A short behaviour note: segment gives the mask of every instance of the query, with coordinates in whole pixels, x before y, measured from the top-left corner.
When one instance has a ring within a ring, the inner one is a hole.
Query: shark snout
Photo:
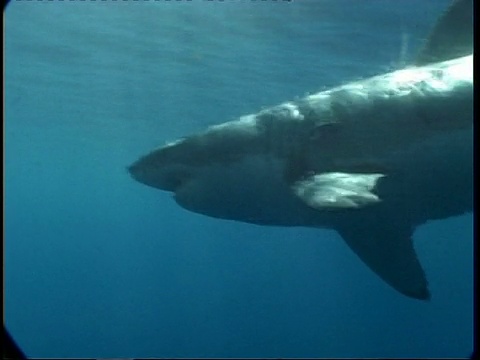
[[[151,154],[140,159],[128,167],[127,170],[134,179],[139,182],[151,187],[166,191],[174,192],[186,182],[192,175],[189,167],[180,163],[174,163],[167,161],[162,161],[161,157]]]

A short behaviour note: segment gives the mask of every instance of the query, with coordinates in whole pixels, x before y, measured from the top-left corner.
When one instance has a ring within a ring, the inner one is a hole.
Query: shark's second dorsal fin
[[[455,58],[465,56],[473,53],[473,0],[455,0],[452,4],[439,19],[430,34],[415,61],[415,65],[419,66],[431,63],[449,60]]]

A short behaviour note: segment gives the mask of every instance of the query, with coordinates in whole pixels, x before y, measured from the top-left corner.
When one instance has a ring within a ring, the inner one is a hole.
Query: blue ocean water
[[[150,150],[169,141],[304,94],[402,67],[412,59],[440,13],[448,6],[449,0],[407,0],[179,1],[12,1],[5,12],[5,167],[4,315],[7,327],[29,357],[467,357],[473,349],[473,239],[471,214],[426,224],[414,234],[415,246],[429,280],[432,299],[427,303],[403,297],[377,278],[347,247],[334,231],[317,229],[265,227],[213,219],[183,210],[166,194],[132,181],[125,167]]]

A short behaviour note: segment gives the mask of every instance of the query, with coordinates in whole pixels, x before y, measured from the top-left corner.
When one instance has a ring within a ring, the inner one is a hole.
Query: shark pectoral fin
[[[332,172],[313,175],[303,180],[299,180],[292,185],[292,189],[297,196],[309,206],[318,210],[358,208],[377,203],[381,201],[377,195],[372,192],[376,185],[378,180],[385,175],[377,173],[363,174],[359,174],[336,172]]]
[[[369,224],[363,223],[358,226],[349,223],[347,227],[336,229],[349,246],[360,258],[363,262],[381,278],[396,290],[405,295],[414,298],[424,300],[431,299],[425,274],[416,255],[411,237],[412,231],[409,227],[396,224],[379,223],[375,224]]]

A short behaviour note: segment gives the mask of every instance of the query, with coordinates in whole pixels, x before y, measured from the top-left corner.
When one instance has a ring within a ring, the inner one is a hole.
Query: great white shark
[[[262,225],[315,227],[335,229],[363,262],[390,286],[409,297],[426,300],[430,298],[427,280],[412,243],[412,235],[418,226],[430,220],[442,219],[473,211],[473,0],[459,0],[452,3],[437,22],[413,64],[403,69],[343,85],[241,117],[237,120],[209,127],[205,132],[170,143],[145,155],[127,168],[134,179],[146,185],[173,193],[175,201],[185,209],[212,217]]]

